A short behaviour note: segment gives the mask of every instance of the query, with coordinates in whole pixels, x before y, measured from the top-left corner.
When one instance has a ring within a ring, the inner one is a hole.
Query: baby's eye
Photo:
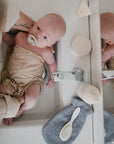
[[[40,27],[37,27],[38,30],[40,30]]]
[[[44,38],[45,39],[47,40],[47,37],[45,35]]]

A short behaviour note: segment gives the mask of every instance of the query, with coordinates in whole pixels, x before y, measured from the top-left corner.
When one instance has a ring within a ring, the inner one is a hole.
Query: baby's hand
[[[47,86],[48,88],[52,88],[54,84],[54,80],[52,78],[50,79],[49,80],[47,84]]]
[[[110,83],[108,82],[110,81],[106,80],[101,81],[103,82],[103,85],[108,85]]]
[[[102,81],[103,85],[108,85],[109,83],[108,79],[103,79],[107,77],[103,74],[102,76],[103,80]]]

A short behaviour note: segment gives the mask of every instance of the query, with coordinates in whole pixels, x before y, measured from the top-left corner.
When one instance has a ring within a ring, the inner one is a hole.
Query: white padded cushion
[[[79,37],[75,37],[72,41],[71,44],[71,48],[73,52],[76,56],[84,56],[89,54],[91,50],[91,42],[87,37],[81,36],[77,36]]]
[[[94,86],[84,82],[80,82],[77,87],[77,92],[78,96],[82,99],[87,103],[90,104],[94,104],[99,101],[100,97],[101,97],[99,89]]]

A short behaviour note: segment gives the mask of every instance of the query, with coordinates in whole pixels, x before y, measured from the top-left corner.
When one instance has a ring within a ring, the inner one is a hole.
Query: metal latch
[[[75,68],[71,71],[64,71],[54,72],[53,75],[54,81],[83,81],[84,79],[84,75],[83,77],[84,71],[83,70],[77,67]]]

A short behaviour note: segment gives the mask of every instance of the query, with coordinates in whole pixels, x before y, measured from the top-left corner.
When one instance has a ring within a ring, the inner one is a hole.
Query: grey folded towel
[[[111,142],[114,142],[114,116],[113,116],[109,113],[105,111],[104,112],[104,125],[106,134],[105,139],[105,144],[111,144]]]
[[[87,115],[92,114],[93,112],[90,106],[91,105],[89,105],[80,99],[81,98],[74,97],[72,100],[72,104],[62,110],[58,113],[51,119],[47,122],[47,124],[43,127],[42,132],[43,137],[47,144],[71,144],[76,138],[79,134],[84,125],[85,121],[86,121]],[[66,141],[62,141],[59,136],[61,130],[65,124],[69,121],[70,121],[72,115],[74,110],[77,108],[75,107],[80,107],[81,110],[80,113],[76,119],[74,120],[73,125],[73,130],[70,138]]]

